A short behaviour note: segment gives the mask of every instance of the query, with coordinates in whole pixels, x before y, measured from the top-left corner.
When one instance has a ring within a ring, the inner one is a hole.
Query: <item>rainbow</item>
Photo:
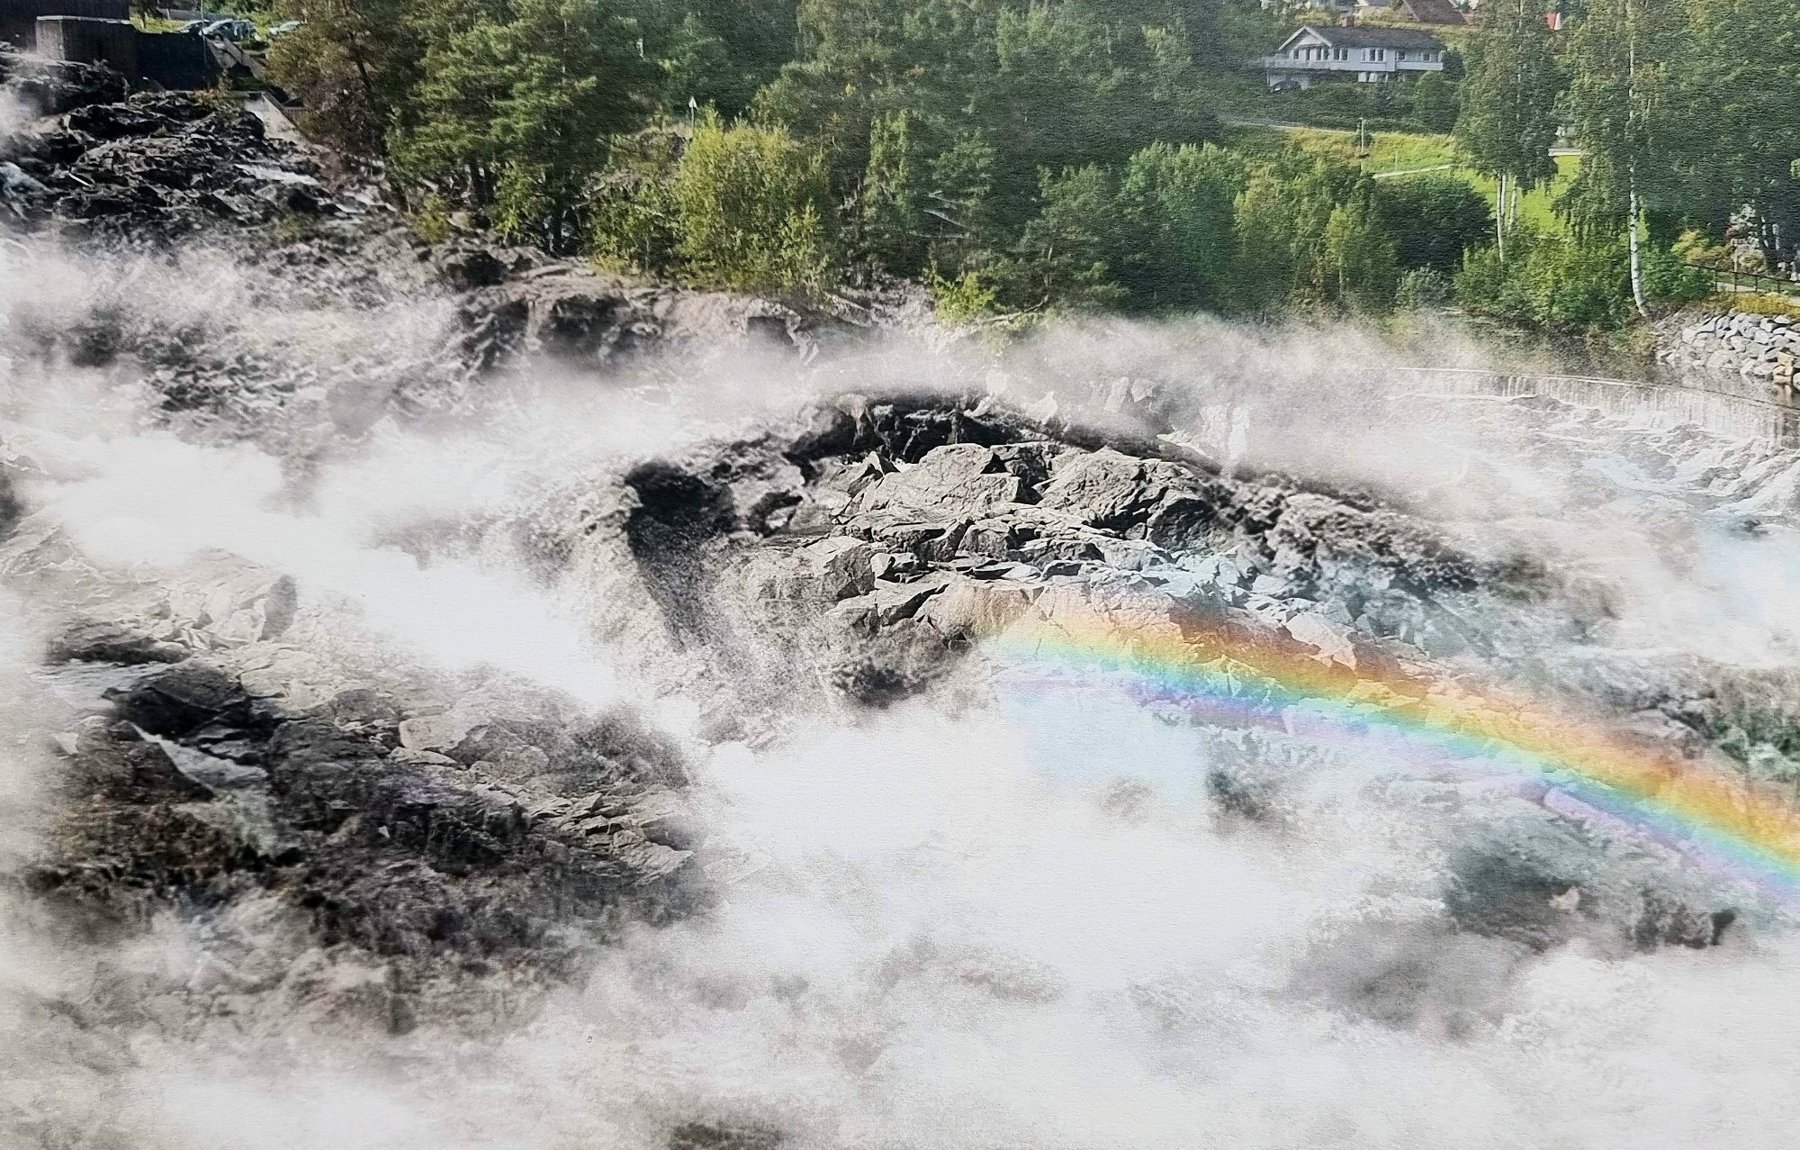
[[[1267,726],[1302,735],[1361,736],[1390,740],[1443,765],[1477,759],[1491,772],[1511,776],[1516,792],[1566,817],[1659,844],[1722,878],[1743,882],[1791,907],[1800,907],[1800,807],[1790,792],[1756,784],[1718,758],[1687,758],[1583,719],[1488,688],[1358,657],[1354,668],[1288,636],[1205,615],[1173,621],[1164,613],[1090,603],[1074,606],[1069,597],[1048,615],[1028,615],[989,640],[984,647],[1003,664],[1119,678],[1153,697],[1181,702],[1200,721],[1227,726]]]

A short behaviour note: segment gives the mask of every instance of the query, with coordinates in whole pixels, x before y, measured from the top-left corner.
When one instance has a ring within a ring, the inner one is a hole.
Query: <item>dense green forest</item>
[[[275,77],[305,102],[310,129],[343,148],[384,161],[391,185],[428,235],[463,212],[509,238],[650,275],[805,297],[897,276],[927,282],[944,314],[1025,316],[1090,307],[1149,313],[1199,309],[1255,318],[1301,311],[1372,312],[1446,302],[1536,325],[1571,329],[1621,326],[1657,303],[1706,293],[1715,279],[1686,261],[1724,258],[1723,241],[1771,265],[1800,237],[1800,4],[1781,0],[1569,0],[1563,30],[1551,32],[1544,0],[1489,0],[1442,76],[1388,85],[1330,85],[1283,105],[1324,125],[1369,119],[1422,131],[1454,129],[1459,168],[1377,178],[1363,163],[1228,126],[1268,100],[1246,62],[1273,49],[1306,15],[1272,16],[1252,0],[274,0],[279,14],[306,22],[271,53]],[[1547,224],[1518,212],[1520,197],[1552,183],[1558,142],[1583,153]]]

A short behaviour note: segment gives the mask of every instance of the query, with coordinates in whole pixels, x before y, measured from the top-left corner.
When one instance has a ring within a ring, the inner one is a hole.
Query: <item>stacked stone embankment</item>
[[[1795,380],[1796,361],[1800,359],[1800,328],[1793,317],[1782,315],[1769,316],[1743,312],[1733,312],[1696,321],[1689,317],[1674,324],[1661,335],[1658,359],[1679,369],[1791,390]]]

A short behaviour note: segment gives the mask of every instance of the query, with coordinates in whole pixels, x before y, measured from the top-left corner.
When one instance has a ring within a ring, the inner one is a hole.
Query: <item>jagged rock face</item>
[[[722,444],[715,454],[645,465],[622,478],[633,506],[615,533],[589,521],[555,548],[580,568],[615,570],[623,550],[641,571],[643,595],[659,604],[670,635],[692,641],[731,640],[707,619],[761,617],[754,646],[767,634],[817,646],[819,681],[921,682],[968,644],[997,633],[1032,605],[1093,587],[1129,590],[1171,619],[1185,611],[1246,614],[1286,640],[1379,659],[1383,637],[1432,629],[1438,601],[1502,579],[1499,569],[1407,516],[1276,485],[1228,480],[1192,452],[1140,439],[1135,454],[984,404],[914,398],[883,400],[852,394],[810,412],[784,437]],[[888,675],[866,667],[885,653],[907,668]],[[756,690],[739,675],[733,690]]]
[[[0,227],[45,241],[22,247],[25,278],[70,278],[50,253],[71,250],[111,263],[80,298],[47,300],[42,315],[22,306],[3,342],[26,363],[65,362],[148,387],[170,422],[190,435],[253,438],[294,461],[325,456],[388,418],[481,421],[485,380],[556,362],[572,372],[747,349],[780,357],[810,356],[837,323],[754,297],[622,281],[532,250],[489,246],[470,236],[434,247],[414,238],[375,182],[307,146],[273,134],[241,104],[181,92],[126,93],[123,80],[102,67],[52,65],[0,56],[0,90],[45,115],[0,140]]]
[[[298,713],[245,690],[248,679],[196,658],[150,673],[114,695],[113,715],[85,722],[70,751],[72,806],[56,834],[57,851],[27,875],[34,890],[66,914],[101,925],[131,922],[168,902],[217,906],[274,896],[303,922],[314,946],[360,949],[424,994],[473,960],[548,976],[564,967],[581,932],[602,935],[629,918],[656,921],[692,909],[699,894],[685,865],[693,842],[671,787],[681,785],[680,767],[654,737],[622,719],[584,725],[464,703],[449,724],[411,718],[383,696],[348,687],[314,714]]]
[[[1248,648],[1319,661],[1352,682],[1364,678],[1424,695],[1451,669],[1530,690],[1549,682],[1658,754],[1699,756],[1725,712],[1745,713],[1715,694],[1736,677],[1679,660],[1643,662],[1622,654],[1583,675],[1573,661],[1546,667],[1537,651],[1579,647],[1608,622],[1581,580],[1365,495],[1346,497],[1275,476],[1226,477],[1193,453],[1152,440],[1113,441],[973,400],[848,394],[805,413],[783,432],[641,467],[620,480],[630,511],[611,520],[587,518],[554,547],[574,572],[612,571],[608,592],[589,596],[602,633],[630,637],[642,673],[707,696],[733,736],[774,737],[790,715],[812,708],[873,708],[985,679],[981,643],[1019,624],[1086,627],[1096,616],[1123,633]],[[1531,954],[1583,937],[1600,947],[1712,946],[1724,937],[1737,912],[1723,897],[1617,853],[1619,845],[1554,790],[1538,788],[1448,817],[1469,800],[1453,788],[1432,801],[1446,804],[1446,932],[1488,936]],[[1210,781],[1222,809],[1278,825],[1285,782],[1222,768]],[[659,633],[621,630],[607,603],[652,604],[664,623]],[[1685,450],[1679,436],[1638,450]],[[1547,427],[1570,412],[1543,408]]]
[[[37,897],[91,937],[112,937],[173,906],[212,914],[264,902],[286,917],[291,947],[260,937],[239,942],[287,970],[266,1007],[277,1015],[293,1006],[285,996],[300,978],[309,1006],[386,1029],[408,1029],[423,1011],[436,1020],[467,1017],[483,1027],[531,1002],[527,988],[562,973],[581,948],[628,921],[659,921],[692,911],[704,899],[689,862],[697,839],[679,797],[686,771],[675,747],[628,713],[591,713],[554,694],[490,676],[467,682],[322,646],[297,614],[293,579],[218,552],[148,577],[90,562],[38,517],[0,548],[6,579],[59,621],[48,646],[49,682],[71,702],[64,751],[63,806],[46,853],[23,877]],[[306,976],[325,955],[377,971],[377,1009],[357,1005],[369,987],[354,979]],[[485,989],[464,983],[481,965],[507,974]]]
[[[430,256],[439,279],[457,293],[463,352],[479,367],[488,368],[526,356],[572,369],[627,365],[657,356],[736,345],[764,352],[812,354],[829,325],[771,301],[721,292],[699,292],[625,282],[531,252],[451,242]]]
[[[224,224],[240,226],[266,223],[284,214],[315,215],[349,211],[332,200],[317,177],[316,164],[297,147],[267,137],[260,119],[236,105],[205,102],[188,93],[146,93],[124,98],[121,91],[112,102],[84,101],[65,115],[11,136],[0,150],[8,164],[0,193],[18,226],[53,229],[67,237],[143,243],[175,237]]]
[[[0,46],[0,82],[28,107],[44,115],[56,115],[93,104],[118,102],[126,97],[127,85],[123,76],[105,66],[64,61],[53,61]]]

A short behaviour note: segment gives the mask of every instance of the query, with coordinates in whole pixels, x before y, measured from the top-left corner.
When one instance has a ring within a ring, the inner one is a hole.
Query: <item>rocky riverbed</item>
[[[1003,350],[732,295],[616,281],[531,251],[413,241],[378,194],[229,104],[119,92],[105,76],[7,60],[7,81],[55,115],[12,126],[0,290],[0,569],[5,899],[0,904],[0,1127],[10,1144],[66,1147],[329,1146],[899,1147],[1253,1145],[1660,1145],[1736,1130],[1744,1146],[1784,1139],[1795,941],[1784,890],[1715,866],[1685,838],[1611,814],[1576,780],[1521,771],[1495,741],[1419,742],[1402,718],[1451,712],[1476,731],[1553,715],[1653,766],[1666,795],[1707,777],[1740,807],[1775,811],[1800,777],[1795,630],[1782,601],[1800,558],[1800,453],[1541,400],[1430,395],[1386,376],[1363,336],[1240,332],[1214,325],[1063,327]],[[1100,635],[1100,658],[1050,658],[1056,637]]]

